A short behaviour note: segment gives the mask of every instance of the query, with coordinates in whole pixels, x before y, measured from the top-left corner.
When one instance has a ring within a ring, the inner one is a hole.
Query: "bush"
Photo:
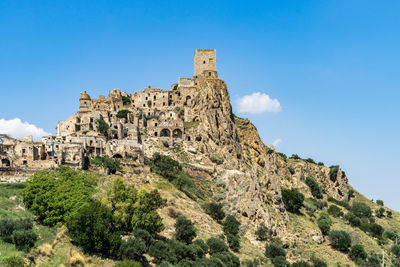
[[[391,247],[391,251],[393,254],[394,255],[397,257],[400,257],[400,246],[395,244]]]
[[[174,180],[182,170],[182,166],[178,162],[167,156],[162,155],[158,152],[154,153],[150,162],[151,171],[161,175],[162,176],[170,181]]]
[[[124,260],[126,259],[138,261],[142,262],[144,258],[143,259],[143,254],[147,252],[147,250],[145,242],[141,239],[134,238],[129,238],[128,240],[124,241],[121,242],[118,253],[119,258]]]
[[[349,249],[351,245],[351,238],[349,234],[347,232],[343,231],[330,231],[329,235],[329,239],[333,248],[338,250],[340,251],[347,252]]]
[[[380,225],[376,223],[370,223],[368,229],[369,227],[369,231],[372,235],[372,236],[377,238],[381,238],[384,231],[384,228]]]
[[[291,159],[300,160],[301,158],[296,154],[291,154],[293,155],[289,158]]]
[[[324,216],[318,219],[318,226],[320,229],[323,235],[328,235],[330,230],[331,223],[330,219]]]
[[[312,158],[308,158],[304,160],[309,163],[316,164],[316,163]]]
[[[131,104],[131,99],[130,98],[126,96],[122,96],[123,105],[126,106]]]
[[[185,217],[184,216],[180,216],[176,219],[175,226],[175,238],[179,241],[181,241],[187,244],[191,244],[193,239],[197,236],[196,232],[196,228],[194,226],[193,222],[189,220]]]
[[[212,218],[218,222],[222,221],[224,219],[225,215],[225,213],[222,208],[222,204],[220,203],[210,202],[212,203],[207,203],[205,206],[205,210],[207,214],[211,216]]]
[[[262,241],[263,241],[267,240],[269,233],[268,229],[264,224],[260,224],[262,225],[259,225],[255,233],[255,234],[257,238],[257,240]]]
[[[221,252],[219,253],[213,254],[213,258],[215,258],[220,259],[222,263],[226,266],[236,267],[240,267],[240,261],[238,257],[233,254],[229,252]],[[210,266],[210,265],[208,265],[206,266]],[[196,266],[195,264],[194,266]]]
[[[352,205],[351,209],[355,216],[360,217],[360,218],[367,217],[367,218],[371,217],[372,213],[371,208],[367,205],[365,203],[359,202],[354,202]]]
[[[313,255],[310,260],[311,260],[312,264],[313,262],[313,267],[327,267],[327,263],[321,259],[316,257]]]
[[[355,215],[351,212],[348,212],[344,217],[350,224],[351,226],[356,227],[360,226],[361,224],[361,219]]]
[[[24,267],[25,265],[25,263],[22,257],[17,256],[13,256],[8,258],[5,260],[6,267]]]
[[[138,228],[136,228],[133,232],[135,238],[137,239],[141,239],[145,244],[147,249],[146,250],[153,244],[154,244],[154,240],[150,233],[145,230]]]
[[[328,213],[331,215],[335,217],[342,217],[344,214],[341,209],[337,206],[335,205],[331,205],[328,209]]]
[[[211,256],[212,254],[222,252],[228,251],[228,248],[224,241],[220,239],[215,237],[212,237],[207,240],[207,244],[209,248],[209,252]]]
[[[296,262],[291,265],[291,267],[311,267],[311,266],[308,262],[304,261],[298,261],[300,262]]]
[[[381,207],[382,208],[380,208],[377,210],[375,212],[376,217],[380,218],[384,217],[385,209]]]
[[[97,127],[97,131],[101,134],[107,138],[108,136],[108,132],[110,127],[109,126],[103,119],[97,119],[96,121]]]
[[[227,237],[227,241],[230,249],[231,249],[236,252],[238,252],[240,248],[240,240],[238,236],[232,234],[228,234]]]
[[[339,169],[339,166],[337,165],[332,165],[334,166],[330,166],[329,176],[331,181],[334,182],[336,182]]]
[[[89,175],[81,171],[76,171],[64,166],[61,166],[56,170],[49,169],[36,173],[27,180],[26,187],[22,193],[23,197],[23,201],[26,207],[35,214],[38,221],[45,225],[52,226],[60,222],[65,222],[66,218],[70,214],[79,208],[90,199],[94,191],[94,187],[95,183],[93,178]]]
[[[390,230],[386,231],[385,230],[384,236],[391,240],[395,242],[397,238],[398,240],[399,236],[397,233],[397,232]]]
[[[19,230],[17,230],[13,231],[12,236],[12,240],[15,246],[18,250],[23,250],[27,252],[33,247],[38,237],[35,232],[31,229],[27,230],[23,229]]]
[[[283,189],[282,192],[282,198],[286,209],[290,212],[295,213],[299,213],[300,209],[303,205],[304,197],[304,195],[300,193],[297,189]]]
[[[115,174],[116,172],[117,171],[121,169],[120,162],[118,159],[110,158],[110,157],[106,155],[107,156],[97,156],[91,161],[93,165],[100,166],[108,170],[110,174]]]
[[[285,257],[286,256],[286,252],[279,243],[275,242],[273,242],[271,243],[266,245],[265,252],[266,257],[270,258],[272,259],[276,257],[281,256]]]
[[[116,267],[140,267],[143,265],[140,263],[135,261],[129,260],[124,260],[120,262],[118,262],[113,266]]]
[[[376,204],[380,206],[384,206],[384,201],[382,200],[376,200]]]
[[[273,261],[274,267],[290,266],[290,263],[286,260],[285,256],[278,256],[274,258],[273,257],[272,263]]]
[[[193,245],[195,245],[201,248],[203,252],[203,254],[206,254],[208,252],[209,248],[205,241],[201,239],[195,239],[197,240],[193,241]]]
[[[4,219],[0,220],[0,236],[3,240],[4,241],[9,243],[13,243],[12,236],[13,232],[17,230],[29,230],[33,228],[33,224],[31,219],[30,218],[27,218],[23,219]]]
[[[127,117],[128,113],[132,113],[128,110],[119,110],[117,113],[117,118],[123,118],[127,119]]]
[[[99,201],[94,200],[84,204],[84,205],[80,208],[69,216],[67,220],[67,227],[72,240],[84,248],[84,250],[88,252],[101,253],[107,255],[113,255],[119,247],[121,239],[119,233],[115,231],[112,213],[110,209],[99,202]]]
[[[324,196],[322,196],[322,191],[319,185],[315,179],[313,177],[309,176],[308,176],[305,181],[308,186],[310,189],[311,193],[313,196],[314,197],[320,199]]]
[[[224,162],[224,158],[219,156],[213,155],[210,157],[210,160],[214,163],[218,164],[216,165],[220,165]]]
[[[226,234],[237,235],[239,231],[240,222],[233,216],[232,215],[227,215],[222,223],[223,229],[223,230],[225,233]]]
[[[366,259],[367,258],[367,254],[364,248],[361,244],[356,244],[351,247],[349,252],[349,256],[353,261],[362,260]]]
[[[351,210],[351,208],[348,202],[346,201],[341,201],[337,200],[332,197],[328,197],[328,201],[331,202],[332,202],[347,209],[347,210]]]
[[[288,169],[289,171],[292,175],[295,174],[295,170],[294,167],[290,166],[288,166]]]
[[[379,267],[381,264],[381,259],[380,255],[378,255],[373,252],[372,252],[368,258],[368,264],[367,266],[375,267]]]

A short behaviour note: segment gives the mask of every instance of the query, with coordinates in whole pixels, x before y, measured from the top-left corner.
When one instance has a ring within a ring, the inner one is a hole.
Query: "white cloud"
[[[19,138],[27,136],[32,135],[34,140],[39,140],[43,136],[50,135],[45,130],[27,122],[22,122],[20,118],[16,118],[9,120],[8,120],[1,118],[0,121],[0,134],[7,134],[15,138]]]
[[[274,141],[272,143],[273,146],[276,147],[282,142],[282,139],[279,138]]]
[[[276,99],[271,99],[267,94],[258,92],[255,92],[255,93],[241,97],[236,101],[237,111],[240,113],[246,113],[257,114],[265,112],[278,112],[282,109],[280,104],[278,100]]]

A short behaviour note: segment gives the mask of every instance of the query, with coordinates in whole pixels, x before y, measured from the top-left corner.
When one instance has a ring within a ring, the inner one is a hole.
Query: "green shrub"
[[[93,200],[84,204],[77,210],[70,215],[67,220],[67,227],[72,240],[84,248],[84,250],[88,252],[101,253],[107,255],[111,255],[116,252],[119,247],[121,239],[119,234],[114,227],[114,222],[111,210],[96,200]]]
[[[155,242],[154,238],[152,237],[150,233],[145,230],[139,228],[135,228],[133,232],[135,238],[137,239],[141,239],[145,244],[147,249],[146,250]]]
[[[332,202],[347,209],[347,210],[351,210],[351,208],[348,202],[346,201],[341,201],[337,200],[332,197],[328,197],[328,201],[331,202]]]
[[[225,213],[222,208],[222,204],[220,203],[211,202],[205,204],[205,209],[206,213],[212,217],[212,218],[218,222],[222,221],[224,219],[225,215]]]
[[[288,166],[288,169],[289,171],[292,175],[295,174],[295,168],[291,166]]]
[[[392,211],[387,211],[387,216],[388,218],[392,218]]]
[[[126,106],[131,104],[131,99],[130,98],[126,96],[122,96],[123,105]]]
[[[210,159],[212,162],[218,164],[216,165],[220,165],[224,162],[224,158],[223,158],[219,156],[212,155],[210,158]]]
[[[176,161],[169,157],[156,152],[157,153],[154,153],[150,162],[151,171],[161,175],[162,176],[170,181],[174,180],[182,170],[182,166]]]
[[[225,266],[236,267],[240,267],[240,262],[239,258],[235,255],[229,252],[219,252],[221,253],[216,253],[211,257],[215,258],[220,259],[222,263],[224,263]],[[216,266],[214,265],[206,265],[209,266]],[[194,266],[196,266],[195,264]]]
[[[238,236],[232,234],[228,234],[227,237],[227,241],[230,249],[231,249],[236,252],[238,252],[240,248],[240,240]]]
[[[372,252],[368,258],[368,264],[367,266],[377,267],[381,266],[381,256],[376,254],[375,252]]]
[[[342,217],[344,214],[340,208],[338,206],[334,205],[330,205],[330,207],[328,209],[328,213],[333,216],[336,217]]]
[[[376,200],[376,204],[380,206],[384,206],[384,201],[382,200]]]
[[[291,154],[293,155],[289,158],[291,159],[300,160],[301,158],[296,154]]]
[[[372,236],[377,238],[381,238],[384,231],[384,228],[380,225],[376,223],[370,223],[369,226],[369,231],[372,235]]]
[[[290,212],[295,213],[299,213],[300,209],[303,205],[304,199],[304,195],[300,193],[297,189],[283,189],[282,192],[282,198],[286,209]]]
[[[309,176],[308,176],[305,181],[307,185],[310,189],[312,195],[317,198],[320,199],[324,196],[322,196],[322,191],[318,183],[313,177]]]
[[[255,234],[257,238],[257,240],[262,241],[263,241],[267,240],[269,235],[269,231],[267,227],[263,224],[262,224],[260,225],[259,225],[255,233]]]
[[[347,252],[351,246],[351,238],[349,234],[347,232],[343,231],[338,231],[334,230],[336,231],[330,231],[329,235],[329,239],[332,247],[337,250],[345,252]]]
[[[5,266],[8,267],[24,267],[25,265],[25,263],[22,257],[17,256],[13,256],[8,258],[5,260]]]
[[[209,252],[211,256],[212,254],[222,252],[228,251],[228,248],[224,241],[220,239],[215,237],[212,237],[207,240],[207,244],[209,248]]]
[[[222,223],[223,229],[226,235],[227,234],[237,235],[239,231],[240,222],[233,216],[232,215],[227,215]]]
[[[19,230],[29,230],[33,228],[33,223],[31,219],[30,218],[26,218],[24,219],[4,219],[0,220],[0,236],[3,240],[4,241],[9,243],[13,243],[12,239],[12,235],[14,231]]]
[[[116,117],[119,118],[123,118],[127,119],[127,117],[128,113],[132,113],[128,110],[119,110],[117,113]]]
[[[316,163],[312,158],[308,158],[304,160],[309,163],[316,164]]]
[[[135,238],[129,238],[128,240],[124,241],[121,242],[118,253],[119,258],[124,260],[127,259],[142,262],[144,258],[143,259],[143,254],[147,252],[146,244],[143,240]]]
[[[279,243],[275,242],[273,242],[271,243],[266,245],[265,252],[266,257],[270,258],[272,259],[276,257],[281,256],[285,257],[286,256],[286,252]]]
[[[367,205],[365,203],[359,202],[354,202],[352,205],[351,209],[352,211],[356,216],[361,218],[366,217],[368,218],[371,217],[372,213],[371,208]]]
[[[330,230],[331,223],[330,219],[324,216],[320,217],[319,216],[318,222],[318,226],[320,229],[323,235],[328,235]]]
[[[93,177],[82,171],[76,171],[61,165],[58,169],[49,169],[36,173],[27,180],[26,187],[22,192],[24,205],[37,216],[36,219],[44,225],[53,226],[60,222],[65,222],[66,218],[70,214],[79,208],[90,199],[94,192],[94,187],[95,183]]]
[[[313,267],[326,267],[328,266],[326,262],[319,258],[314,256],[315,255],[313,255],[310,260],[311,260],[312,264],[313,262]]]
[[[193,245],[195,245],[201,248],[203,252],[203,254],[209,253],[208,252],[209,248],[205,241],[201,239],[195,239],[197,240],[193,241]]]
[[[381,207],[382,208],[380,208],[377,210],[375,212],[376,217],[380,218],[384,217],[385,209]]]
[[[349,256],[353,261],[362,260],[366,259],[367,258],[367,254],[364,248],[361,244],[356,244],[351,247],[349,252]]]
[[[140,267],[143,265],[140,263],[135,261],[129,260],[124,260],[119,262],[118,262],[113,266],[116,267]]]
[[[279,152],[276,153],[281,156],[284,160],[286,163],[287,158],[286,154]]]
[[[193,239],[197,236],[196,232],[196,228],[194,226],[193,222],[183,216],[178,216],[175,223],[175,238],[179,241],[181,241],[187,244],[191,244]]]
[[[334,165],[329,167],[330,169],[329,175],[330,179],[332,182],[336,182],[339,169],[339,166],[338,165]]]
[[[96,121],[97,127],[97,131],[101,134],[107,138],[108,136],[108,132],[110,127],[109,126],[103,119],[97,119]]]
[[[397,257],[400,257],[400,246],[396,244],[395,244],[391,247],[391,251],[393,254],[394,255]]]
[[[304,261],[298,261],[300,262],[296,262],[291,265],[291,267],[312,267],[308,262]]]
[[[395,242],[397,238],[398,240],[399,238],[399,234],[398,236],[397,232],[390,230],[386,231],[385,230],[384,236],[389,239]]]
[[[115,174],[116,172],[117,171],[121,169],[120,162],[118,159],[110,158],[110,157],[106,155],[104,156],[96,156],[96,157],[92,159],[91,163],[97,166],[100,166],[108,170],[110,174]]]
[[[272,263],[273,261],[274,267],[290,266],[290,263],[286,260],[285,256],[278,256],[274,258],[273,257]]]
[[[36,233],[31,229],[27,230],[23,229],[19,230],[17,230],[13,231],[12,236],[12,240],[15,246],[18,250],[23,250],[27,252],[33,247],[38,237]]]
[[[350,224],[351,226],[356,227],[360,226],[361,224],[361,219],[355,215],[351,212],[348,212],[344,217]]]

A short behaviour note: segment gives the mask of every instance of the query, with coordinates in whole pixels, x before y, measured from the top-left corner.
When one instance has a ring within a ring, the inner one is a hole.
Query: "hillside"
[[[346,173],[337,166],[327,166],[312,159],[301,159],[297,154],[288,157],[263,143],[255,127],[249,120],[237,117],[233,114],[227,84],[217,77],[216,71],[205,70],[191,79],[183,79],[170,90],[151,90],[130,94],[113,89],[107,98],[92,100],[86,92],[81,95],[81,106],[78,114],[58,123],[58,137],[46,137],[41,144],[35,143],[33,148],[57,146],[59,151],[49,151],[40,159],[31,159],[36,167],[43,162],[51,163],[52,167],[37,172],[24,183],[1,183],[0,205],[1,265],[22,266],[26,264],[37,266],[240,266],[380,266],[383,251],[386,266],[399,266],[400,248],[396,243],[400,229],[400,214],[385,207],[383,201],[375,203],[367,199],[350,186]],[[163,96],[176,103],[164,106]],[[18,162],[18,155],[14,154],[7,163]],[[17,146],[25,143],[18,141]],[[29,218],[22,221],[17,218]]]

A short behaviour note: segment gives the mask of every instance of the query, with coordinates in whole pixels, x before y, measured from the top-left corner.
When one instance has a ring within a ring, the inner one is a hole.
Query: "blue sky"
[[[9,120],[18,118],[54,133],[56,124],[77,111],[79,92],[86,90],[94,97],[107,94],[110,89],[119,88],[131,93],[149,86],[167,88],[180,77],[191,77],[193,73],[193,53],[196,48],[216,48],[219,76],[227,82],[235,112],[240,116],[249,118],[257,127],[264,142],[268,144],[281,139],[276,149],[289,155],[295,153],[305,158],[310,157],[327,165],[338,164],[347,172],[351,184],[369,198],[383,199],[389,207],[400,210],[397,192],[400,185],[399,158],[397,154],[400,149],[399,100],[400,30],[399,1],[142,1],[15,1],[1,0],[0,5],[0,119]],[[235,102],[242,97],[256,92],[268,95],[280,103],[282,111],[254,114],[239,114]]]

